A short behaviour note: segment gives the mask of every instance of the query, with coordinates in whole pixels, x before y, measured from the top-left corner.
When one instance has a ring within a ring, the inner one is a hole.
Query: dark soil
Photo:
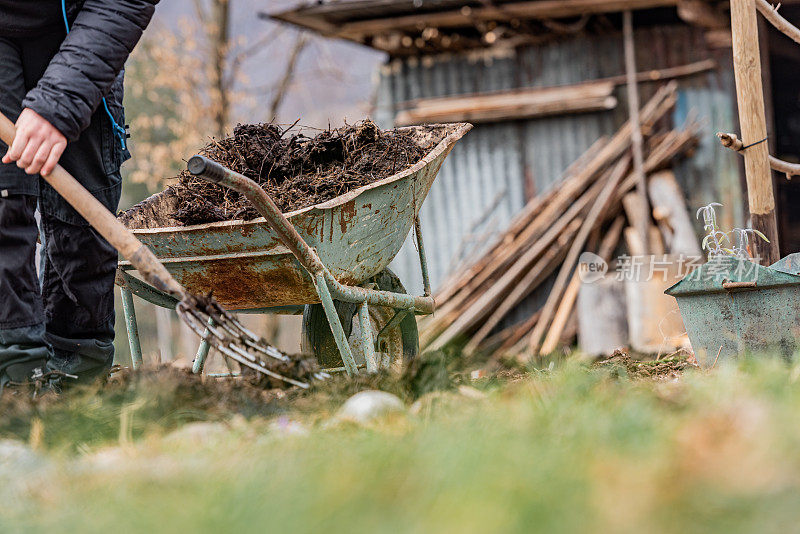
[[[294,379],[304,383],[311,384],[314,382],[314,375],[319,372],[319,366],[316,360],[312,357],[305,357],[301,355],[290,356],[288,361],[279,361],[267,358],[260,363],[270,370],[282,376]],[[247,382],[252,386],[257,386],[266,389],[289,389],[293,387],[286,382],[277,378],[268,376],[244,366],[242,366],[242,373]]]
[[[291,134],[274,124],[240,125],[234,128],[234,136],[210,143],[200,153],[258,182],[270,195],[284,213],[327,201],[357,188],[400,172],[418,162],[433,146],[418,146],[411,133],[395,130],[381,131],[372,121],[366,120],[351,126],[324,131],[312,138],[301,133]],[[186,225],[241,219],[249,220],[258,217],[258,213],[247,200],[235,192],[193,176],[185,170],[172,188],[178,198],[177,208],[172,217]]]
[[[595,363],[595,367],[609,369],[616,375],[626,375],[631,378],[664,380],[678,378],[688,370],[698,369],[699,367],[694,359],[687,354],[674,356],[657,360],[637,360],[631,357],[626,351],[617,350],[611,356]]]

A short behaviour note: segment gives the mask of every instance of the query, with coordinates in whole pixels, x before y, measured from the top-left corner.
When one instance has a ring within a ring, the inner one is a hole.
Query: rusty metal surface
[[[800,275],[800,253],[794,253],[783,258],[770,266],[770,268],[783,272],[796,275]]]
[[[174,277],[190,291],[201,293],[213,292],[216,299],[224,306],[237,310],[319,302],[312,280],[262,218],[251,221],[232,221],[192,226],[133,230],[139,239],[152,249]],[[313,248],[338,282],[355,285],[383,270],[399,251],[444,160],[456,141],[470,129],[469,125],[456,124],[433,128],[410,128],[419,133],[420,144],[425,144],[431,139],[441,139],[432,151],[410,169],[356,190],[328,202],[287,214],[289,220]],[[131,265],[121,262],[122,269],[129,269]]]
[[[732,358],[742,354],[776,354],[788,360],[794,359],[800,346],[800,276],[732,257],[722,256],[707,263],[670,288],[665,292],[676,298],[690,340],[699,363],[706,367],[714,366],[714,362]]]

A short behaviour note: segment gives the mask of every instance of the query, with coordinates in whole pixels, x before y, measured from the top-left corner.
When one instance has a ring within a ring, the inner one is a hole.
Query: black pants
[[[117,252],[40,177],[27,175],[15,165],[0,165],[0,374],[41,365],[90,378],[110,367],[114,352],[114,277],[117,260]],[[116,212],[121,192],[120,164],[127,155],[114,137],[110,121],[101,107],[79,139],[68,145],[60,163],[109,209]],[[35,86],[64,37],[63,33],[35,39],[10,39],[0,37],[0,110],[14,122],[21,111],[21,102],[28,90]],[[40,272],[36,275],[35,258],[37,237],[42,243]],[[40,218],[38,229],[35,214],[38,207]],[[124,117],[115,117],[122,125]],[[7,147],[0,143],[3,154]]]

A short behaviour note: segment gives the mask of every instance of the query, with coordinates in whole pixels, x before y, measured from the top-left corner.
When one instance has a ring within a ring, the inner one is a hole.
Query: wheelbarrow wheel
[[[341,367],[343,363],[324,310],[321,304],[305,305],[303,317],[302,340],[302,351],[307,354],[313,354],[324,368]],[[398,325],[384,334],[375,350],[377,359],[382,367],[387,367],[408,362],[416,356],[419,351],[419,338],[416,320],[413,314],[407,314]],[[365,364],[359,321],[357,319],[357,304],[335,301],[335,306],[358,366]],[[363,285],[375,284],[377,289],[399,293],[406,293],[398,277],[387,268],[380,273],[367,281]],[[369,312],[374,338],[395,315],[395,309],[385,307],[369,306]]]

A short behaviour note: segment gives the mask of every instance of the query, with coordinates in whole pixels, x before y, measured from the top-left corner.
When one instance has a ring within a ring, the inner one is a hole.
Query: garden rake
[[[232,315],[221,307],[211,296],[193,295],[177,282],[153,253],[104,206],[61,166],[57,165],[51,173],[43,178],[115,248],[122,256],[126,258],[147,282],[178,300],[176,311],[183,321],[200,337],[227,357],[255,371],[284,382],[303,388],[309,388],[308,382],[285,376],[270,369],[268,361],[286,364],[293,360],[246,328]],[[15,125],[0,112],[0,139],[10,147],[15,136]],[[323,374],[312,374],[310,378],[324,378]]]

